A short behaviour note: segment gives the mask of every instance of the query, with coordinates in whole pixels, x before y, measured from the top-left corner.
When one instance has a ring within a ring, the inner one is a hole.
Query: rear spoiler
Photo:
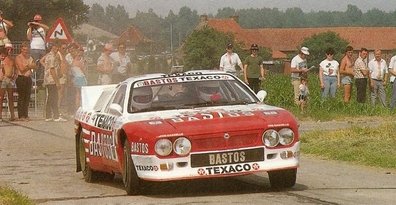
[[[114,90],[117,85],[118,84],[112,84],[111,85],[107,85],[87,86],[83,86],[81,89],[81,106],[83,110],[88,110],[93,109],[99,98],[104,91],[109,91]]]

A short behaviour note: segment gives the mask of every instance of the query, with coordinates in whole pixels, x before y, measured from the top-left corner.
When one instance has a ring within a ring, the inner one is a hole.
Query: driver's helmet
[[[197,87],[199,98],[207,102],[211,101],[215,101],[219,100],[218,97],[219,96],[220,96],[219,90],[220,92],[220,85],[218,81],[207,81],[203,82],[200,82]]]
[[[151,87],[141,87],[133,89],[132,96],[132,107],[134,111],[144,109],[151,107],[152,97],[153,99],[153,93]]]

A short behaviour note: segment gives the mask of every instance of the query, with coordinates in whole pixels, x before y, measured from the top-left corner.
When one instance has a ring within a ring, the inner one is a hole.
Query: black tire
[[[283,189],[292,187],[296,184],[297,169],[286,169],[288,170],[284,170],[270,171],[268,173],[269,179],[271,186],[271,188],[276,189]]]
[[[126,191],[128,195],[135,195],[139,193],[139,189],[141,185],[141,180],[138,178],[134,164],[132,160],[131,154],[131,146],[127,139],[126,141],[125,139],[123,150],[123,170],[122,175],[125,188]]]
[[[85,181],[91,183],[97,181],[100,177],[100,173],[95,171],[91,169],[87,161],[86,160],[86,155],[85,151],[83,134],[84,133],[80,132],[79,147],[79,151],[80,165],[82,170],[83,176]]]

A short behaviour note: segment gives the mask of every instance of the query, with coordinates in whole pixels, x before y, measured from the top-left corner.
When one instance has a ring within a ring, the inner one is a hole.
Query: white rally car
[[[271,186],[279,189],[295,186],[297,169],[299,162],[299,149],[300,145],[297,121],[293,115],[284,109],[264,104],[265,90],[256,94],[235,76],[219,71],[190,71],[190,72],[171,74],[151,74],[133,77],[117,85],[82,87],[82,105],[78,110],[75,118],[77,171],[82,171],[86,181],[91,182],[104,177],[113,177],[115,173],[122,175],[126,191],[129,195],[139,193],[139,188],[146,181],[164,181],[220,177],[229,177],[250,174],[263,171],[268,172]]]

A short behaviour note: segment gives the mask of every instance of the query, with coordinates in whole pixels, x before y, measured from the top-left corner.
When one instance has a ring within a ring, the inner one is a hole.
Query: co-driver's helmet
[[[148,108],[152,107],[151,106],[151,105],[153,94],[151,87],[141,87],[133,89],[132,96],[132,105],[133,111],[136,111]]]

